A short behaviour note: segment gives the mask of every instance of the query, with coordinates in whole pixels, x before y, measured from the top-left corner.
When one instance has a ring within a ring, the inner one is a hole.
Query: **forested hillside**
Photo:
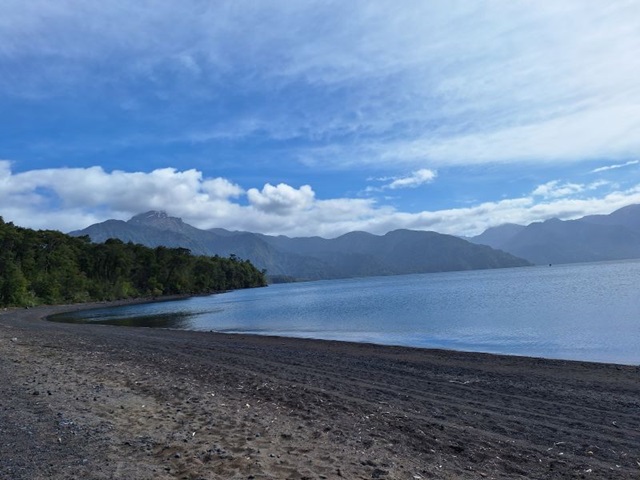
[[[20,306],[105,300],[177,294],[199,294],[266,285],[264,273],[258,270],[248,260],[240,260],[234,256],[230,258],[193,256],[188,249],[162,247],[152,248],[112,239],[100,244],[91,243],[89,237],[74,237],[55,231],[36,231],[15,226],[11,223],[6,223],[0,216],[0,306]]]

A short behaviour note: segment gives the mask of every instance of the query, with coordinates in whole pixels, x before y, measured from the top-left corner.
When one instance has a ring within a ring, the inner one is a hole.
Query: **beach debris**
[[[12,339],[11,337],[11,342],[17,342],[18,340],[18,338],[17,337],[13,337]]]
[[[614,427],[619,428],[620,428],[616,421],[613,421],[611,422]]]

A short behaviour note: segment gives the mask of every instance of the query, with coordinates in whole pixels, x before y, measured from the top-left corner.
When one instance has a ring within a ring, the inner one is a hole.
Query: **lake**
[[[298,337],[446,349],[640,365],[640,261],[616,262],[378,277],[285,284],[189,299],[78,312],[57,317],[58,321],[80,322]]]

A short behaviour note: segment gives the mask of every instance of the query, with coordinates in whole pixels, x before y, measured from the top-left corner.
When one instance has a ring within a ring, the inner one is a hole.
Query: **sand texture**
[[[43,315],[73,307],[8,310],[0,315],[0,479],[433,479],[552,479],[557,478],[640,479],[640,371],[638,367],[379,346],[348,343],[105,326],[57,324],[40,320]]]

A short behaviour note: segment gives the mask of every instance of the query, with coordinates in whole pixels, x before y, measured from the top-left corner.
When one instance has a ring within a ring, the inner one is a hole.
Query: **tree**
[[[170,294],[204,294],[236,288],[258,287],[266,285],[264,272],[260,272],[248,261],[239,259],[235,255],[230,258],[212,257],[194,257],[188,249],[160,247],[154,249],[112,238],[101,244],[92,244],[88,237],[73,237],[54,231],[37,231],[21,228],[6,222],[0,217],[0,306],[46,303],[77,302],[137,297],[147,295],[156,296]]]

